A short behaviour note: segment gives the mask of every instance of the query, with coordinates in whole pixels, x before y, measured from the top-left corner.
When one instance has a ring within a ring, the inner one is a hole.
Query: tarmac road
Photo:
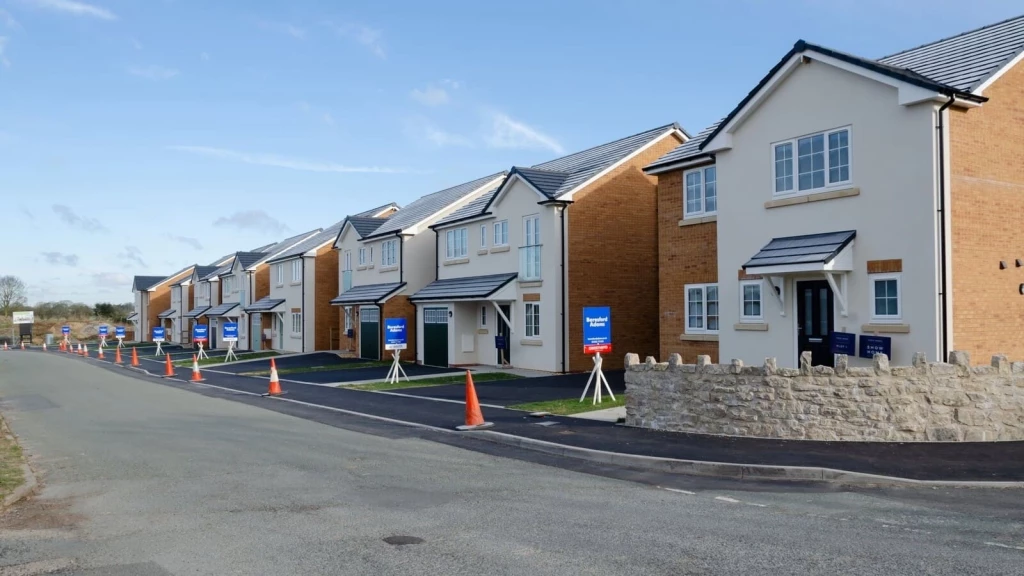
[[[416,574],[594,574],[855,574],[1018,575],[1024,572],[1024,512],[1020,490],[899,490],[842,492],[787,485],[743,484],[674,477],[664,481],[674,492],[648,484],[652,478],[637,474],[638,483],[584,472],[549,457],[486,454],[428,440],[423,432],[344,415],[286,414],[258,407],[285,403],[247,397],[232,401],[133,378],[82,359],[30,352],[0,354],[0,409],[32,458],[45,486],[41,494],[0,517],[0,575],[37,573],[154,576],[189,574]],[[394,546],[383,539],[407,535],[423,542]]]

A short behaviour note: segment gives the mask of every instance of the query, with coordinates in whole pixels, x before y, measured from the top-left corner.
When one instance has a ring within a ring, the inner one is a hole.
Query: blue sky
[[[322,0],[0,0],[0,193],[4,214],[4,249],[0,254],[0,274],[17,274],[30,285],[29,300],[129,301],[132,274],[163,274],[341,220],[345,215],[391,201],[407,203],[419,196],[515,165],[529,165],[676,120],[693,134],[727,113],[799,38],[873,58],[1020,14],[1020,0],[930,1],[831,0],[679,2],[645,0],[533,1],[342,2]]]

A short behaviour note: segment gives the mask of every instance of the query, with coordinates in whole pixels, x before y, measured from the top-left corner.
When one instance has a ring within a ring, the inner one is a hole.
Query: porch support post
[[[847,283],[845,274],[840,278],[840,282],[843,289],[841,290],[835,279],[835,272],[825,271],[824,274],[840,306],[840,315],[847,318],[848,312],[846,292]]]
[[[780,285],[777,287],[771,276],[764,276],[770,286],[772,295],[780,306],[780,316],[785,317],[786,314],[784,298],[782,295],[782,288],[785,282],[784,278],[780,278]]]
[[[502,311],[500,307],[497,302],[491,301],[492,304],[497,313],[509,327],[510,333],[515,335],[515,328],[514,324]]]

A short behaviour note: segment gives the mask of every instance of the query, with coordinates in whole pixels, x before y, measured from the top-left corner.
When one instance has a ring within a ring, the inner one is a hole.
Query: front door
[[[256,350],[262,350],[262,329],[261,325],[262,321],[262,313],[256,313],[250,315],[252,325],[251,328],[251,332],[253,340],[251,344],[251,349]]]
[[[830,348],[830,335],[833,330],[834,316],[834,304],[833,295],[827,280],[801,281],[796,283],[797,300],[798,344],[797,356],[804,351],[811,351],[813,365],[834,366],[834,358]]]
[[[502,361],[511,365],[510,348],[511,332],[509,327],[501,317],[496,318],[497,328],[497,335],[504,338],[504,347],[497,350],[497,361],[500,366]],[[498,305],[503,315],[507,318],[511,318],[511,305]]]
[[[360,310],[360,331],[359,335],[360,347],[360,357],[363,358],[376,360],[380,359],[380,310],[376,307],[362,307]]]
[[[423,313],[424,328],[423,333],[423,347],[424,353],[423,364],[433,366],[449,367],[448,342],[449,338],[448,325],[449,319],[447,307],[437,307],[435,308],[424,308]]]

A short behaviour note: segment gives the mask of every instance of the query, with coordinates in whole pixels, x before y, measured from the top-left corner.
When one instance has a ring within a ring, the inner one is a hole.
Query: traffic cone
[[[115,359],[114,364],[119,365],[123,364],[120,348],[116,348],[115,351]]]
[[[493,423],[484,421],[481,409],[476,393],[471,373],[467,369],[466,376],[466,400],[465,425],[457,426],[456,429],[460,431],[469,431],[493,427]]]
[[[202,377],[197,360],[196,355],[193,355],[193,362],[191,382],[201,382],[204,380]]]
[[[8,346],[6,340],[3,345],[3,350],[6,351],[8,350]]]
[[[141,365],[137,354],[137,350],[133,345],[132,350],[131,366],[137,368]]]
[[[164,377],[174,377],[175,375],[171,359],[169,352],[166,356],[165,368],[165,372]]]
[[[25,350],[25,346],[24,341],[22,341],[20,346],[21,350]]]
[[[271,365],[270,374],[270,379],[268,392],[262,396],[279,396],[284,394],[280,386],[275,360],[271,357],[270,361]]]
[[[98,348],[98,353],[97,358],[102,359],[104,359],[105,358],[102,345],[101,347],[100,345]]]
[[[43,352],[47,352],[47,347],[45,342],[42,343],[42,348]]]
[[[83,349],[82,356],[85,357],[89,357],[88,349],[87,344],[85,344],[83,345]]]

